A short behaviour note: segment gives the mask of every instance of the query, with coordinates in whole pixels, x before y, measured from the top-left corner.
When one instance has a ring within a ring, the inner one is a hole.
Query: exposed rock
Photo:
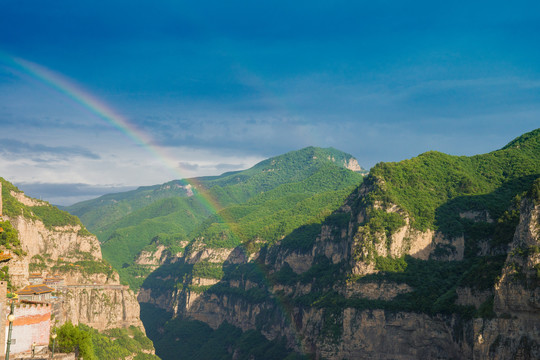
[[[540,359],[540,281],[538,277],[537,268],[540,261],[540,255],[537,250],[540,244],[539,233],[539,223],[540,205],[534,205],[531,200],[525,199],[522,203],[520,214],[520,221],[515,233],[501,278],[495,287],[494,310],[500,318],[493,319],[478,319],[474,321],[474,357],[480,359]]]
[[[234,249],[218,248],[206,248],[202,242],[199,242],[194,244],[192,249],[186,260],[190,263],[194,264],[194,263],[205,260],[210,262],[217,263],[222,263],[229,258]],[[236,256],[241,256],[242,258],[238,261],[242,262],[245,261],[245,256],[237,252]]]
[[[64,279],[65,285],[79,285],[83,284],[94,285],[120,285],[120,281],[118,273],[112,271],[108,274],[100,273],[95,273],[91,274],[75,269],[74,270],[66,272],[61,273],[61,275]]]
[[[497,319],[478,319],[474,320],[474,350],[473,355],[475,359],[491,359],[495,360],[514,359],[540,359],[539,324],[537,318],[499,318]]]
[[[59,289],[62,294],[62,301],[57,320],[61,323],[69,320],[75,324],[82,322],[99,330],[133,325],[145,330],[139,317],[140,309],[134,293],[125,286],[120,285],[118,273],[114,272],[111,268],[103,264],[100,246],[96,237],[92,235],[81,235],[81,225],[72,225],[50,228],[44,225],[42,221],[26,218],[21,215],[16,217],[3,216],[17,229],[22,250],[26,253],[22,256],[15,256],[9,264],[9,274],[15,287],[19,288],[28,285],[29,269],[31,263],[43,261],[41,265],[46,267],[44,272],[50,272],[49,267],[53,265],[63,264],[67,266],[69,270],[64,269],[58,274],[64,278],[65,286]],[[22,193],[12,192],[13,196],[19,201],[28,206],[37,206],[46,205],[43,202],[27,197]],[[94,261],[98,269],[111,269],[106,273],[84,269],[72,263],[83,261]]]
[[[491,289],[481,291],[467,287],[459,287],[455,290],[458,297],[456,301],[456,305],[467,306],[473,306],[478,309],[482,304],[488,300],[493,297],[493,290]]]
[[[24,205],[29,206],[46,206],[47,204],[46,202],[28,197],[22,192],[18,192],[11,190],[10,193],[16,200]]]
[[[306,271],[311,268],[313,257],[309,254],[303,254],[296,252],[292,252],[286,257],[285,262],[289,264],[289,265],[295,273],[300,274]]]
[[[72,286],[61,288],[63,294],[62,313],[63,319],[60,320],[61,323],[68,320],[76,324],[80,322],[95,328],[101,331],[109,328],[128,327],[132,325],[136,326],[144,330],[141,320],[139,319],[140,307],[132,291],[125,286]]]
[[[363,170],[356,159],[352,158],[351,157],[345,165],[346,168],[352,171],[354,171],[358,172],[363,171]]]
[[[370,310],[360,311],[348,308],[344,310],[342,332],[339,342],[335,343],[328,341],[318,346],[314,343],[318,354],[327,359],[469,359],[471,355],[468,349],[464,349],[454,342],[453,329],[450,323],[441,318],[435,318],[427,315],[401,312],[397,313],[389,313],[382,310]]]
[[[13,285],[17,288],[22,288],[30,284],[28,280],[29,276],[29,258],[26,256],[14,256],[12,260],[10,260],[8,269],[10,278]]]
[[[258,302],[241,295],[223,294],[190,294],[187,303],[177,302],[179,311],[183,316],[205,322],[215,329],[225,321],[244,330],[257,329],[269,339],[285,336],[290,346],[299,351],[311,353],[318,359],[417,359],[421,358],[454,359],[505,359],[512,358],[533,359],[540,358],[540,288],[537,283],[537,271],[540,260],[538,225],[539,207],[525,199],[521,212],[521,217],[501,279],[494,289],[482,290],[460,287],[456,291],[456,305],[480,307],[494,298],[496,318],[464,320],[457,315],[432,315],[407,312],[390,312],[382,310],[364,310],[346,307],[339,310],[295,305],[284,306],[280,301],[280,294],[293,298],[310,294],[313,285],[298,283],[291,285],[278,284],[268,285],[272,295]],[[362,249],[363,241],[372,241],[380,255],[396,257],[406,254],[425,260],[435,258],[447,261],[462,260],[464,255],[464,237],[446,238],[439,233],[431,230],[420,232],[411,228],[406,218],[406,225],[391,235],[390,246],[381,246],[371,238],[364,238],[363,232],[353,233],[356,220],[366,216],[359,213],[350,217],[354,220],[343,230],[324,225],[312,249],[301,251],[277,247],[270,249],[263,262],[273,272],[279,271],[286,262],[296,274],[304,274],[317,256],[326,256],[333,264],[350,263],[353,274],[368,274],[377,272],[372,263],[360,260],[355,247]],[[406,284],[386,282],[351,282],[341,285],[336,283],[333,289],[351,299],[360,298],[375,301],[387,301],[413,290]],[[261,285],[236,278],[228,283],[230,287],[239,289],[238,294]],[[462,216],[477,218],[484,215],[483,221],[490,221],[485,215],[468,213]],[[386,243],[385,234],[379,234],[381,242]],[[389,211],[399,211],[398,207],[391,207]],[[341,210],[351,212],[351,207]],[[516,281],[521,275],[522,281]]]
[[[488,212],[486,211],[467,211],[465,212],[460,212],[459,214],[460,218],[463,218],[472,220],[476,222],[482,222],[493,223],[494,221],[490,216]]]
[[[140,303],[146,303],[151,304],[157,307],[172,313],[176,314],[178,310],[177,307],[177,302],[178,292],[171,289],[171,291],[163,291],[158,294],[154,293],[151,289],[143,288],[139,290],[137,297],[137,301]]]
[[[204,278],[198,277],[194,277],[192,280],[192,284],[199,286],[206,286],[213,285],[219,282],[219,280],[215,279]]]
[[[135,261],[136,264],[140,265],[144,265],[156,267],[160,265],[164,264],[167,259],[167,254],[165,245],[158,245],[156,250],[152,252],[153,251],[141,251]]]
[[[57,260],[61,258],[66,261],[75,261],[89,258],[101,260],[102,257],[99,242],[94,235],[82,236],[78,233],[81,229],[80,225],[57,227],[49,229],[39,220],[28,219],[22,216],[18,216],[14,218],[6,217],[18,231],[22,246],[28,257],[31,258],[36,255],[41,255],[46,254],[53,260]]]
[[[524,316],[536,318],[540,325],[540,289],[537,269],[540,263],[540,243],[538,223],[539,224],[540,205],[534,205],[531,201],[525,200],[521,209],[520,222],[516,230],[513,241],[510,246],[510,251],[500,280],[496,287],[494,306],[494,310],[499,313],[514,312],[523,313]]]
[[[345,291],[345,297],[357,297],[366,298],[372,300],[391,300],[398,295],[412,291],[412,288],[406,284],[391,283],[385,281],[378,283],[357,283],[355,282],[347,284]]]
[[[190,306],[186,314],[194,319],[202,321],[216,329],[225,321],[229,322],[245,331],[255,329],[257,316],[264,307],[264,305],[247,303],[241,299],[227,295],[217,296],[213,294],[209,296],[206,296],[204,301],[194,301],[190,302]]]

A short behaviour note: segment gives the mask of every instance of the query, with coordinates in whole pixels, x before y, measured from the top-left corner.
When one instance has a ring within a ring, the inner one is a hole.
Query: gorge
[[[211,177],[181,180],[103,197],[66,207],[73,216],[43,201],[29,198],[7,181],[2,180],[3,227],[18,235],[1,247],[14,254],[5,276],[11,290],[28,286],[31,273],[61,274],[66,283],[58,288],[62,301],[54,322],[59,326],[67,322],[84,324],[105,334],[120,328],[139,329],[153,341],[158,356],[163,359],[231,359],[407,359],[428,358],[451,359],[532,359],[540,357],[540,128],[517,138],[498,151],[466,158],[431,152],[398,163],[379,163],[367,173],[352,156],[334,149],[306,148],[263,161],[248,170]],[[131,352],[138,359],[154,358],[152,345],[143,352]]]
[[[100,239],[104,247],[127,241],[135,229],[142,236],[131,261],[123,266],[134,289],[140,286],[138,298],[148,334],[155,342],[158,355],[167,360],[180,351],[187,358],[272,358],[270,354],[327,359],[356,358],[474,358],[483,359],[517,357],[534,358],[538,357],[538,189],[540,129],[520,136],[498,151],[471,157],[456,157],[432,151],[398,163],[378,163],[364,179],[342,166],[352,161],[350,155],[313,147],[268,160],[247,171],[200,179],[198,184],[172,183],[131,193],[150,202],[121,216],[118,225],[106,224],[101,231],[109,237]],[[222,205],[214,216],[201,210],[196,215],[162,194],[177,189],[183,202],[192,200],[202,193],[208,193]],[[170,224],[155,232],[140,229],[177,216],[180,208],[193,222],[186,232],[178,232]],[[132,201],[126,193],[99,198],[103,210],[117,213]],[[74,205],[70,210],[84,220],[101,208],[93,201]],[[210,352],[202,344],[214,344]],[[344,176],[352,180],[335,183]],[[163,210],[157,214],[151,203]],[[339,198],[333,202],[314,200]],[[148,192],[159,194],[154,201]],[[154,216],[143,215],[150,208]]]

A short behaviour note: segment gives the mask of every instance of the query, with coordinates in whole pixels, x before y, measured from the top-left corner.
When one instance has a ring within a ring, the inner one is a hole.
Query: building
[[[29,281],[30,285],[36,285],[43,284],[43,277],[41,273],[30,273],[29,276]]]
[[[42,301],[50,301],[52,296],[54,289],[46,285],[41,284],[37,285],[29,285],[22,289],[16,292],[20,300],[35,301],[41,302]]]
[[[3,262],[8,261],[12,258],[11,254],[7,253],[5,253],[2,251],[0,251],[0,262]]]
[[[63,277],[56,275],[52,275],[54,276],[46,277],[44,280],[44,284],[52,288],[56,291],[57,291],[59,286],[63,286],[65,284],[64,279]]]
[[[48,346],[51,326],[51,304],[39,303],[33,303],[17,302],[14,308],[14,319],[11,337],[10,354],[13,355],[24,353],[30,353],[34,343],[37,351]],[[3,327],[4,335],[4,345],[0,348],[5,355],[9,324],[4,320],[5,324]],[[2,305],[4,314],[9,314],[10,310],[10,306],[4,302]]]

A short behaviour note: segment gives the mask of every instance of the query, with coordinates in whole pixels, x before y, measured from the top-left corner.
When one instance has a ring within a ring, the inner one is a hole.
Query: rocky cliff
[[[496,152],[470,158],[450,156],[432,152],[402,163],[381,164],[374,169],[364,183],[351,194],[341,208],[326,218],[322,225],[305,224],[274,245],[258,247],[256,251],[246,244],[233,249],[210,250],[193,244],[174,264],[167,264],[157,270],[142,287],[139,300],[164,309],[173,317],[202,321],[218,331],[225,324],[232,324],[246,332],[255,331],[270,340],[285,338],[288,347],[318,359],[408,359],[427,358],[450,359],[535,359],[540,357],[540,322],[539,313],[540,286],[539,194],[540,190],[538,150],[540,131],[536,130]]]
[[[127,286],[117,285],[108,285],[104,286],[96,285],[78,285],[65,287],[60,289],[63,294],[63,301],[60,316],[61,322],[68,320],[75,324],[79,323],[83,323],[101,331],[107,329],[117,328],[122,327],[127,328],[132,325],[136,326],[144,331],[139,315],[140,311],[138,302],[134,294]]]
[[[506,359],[511,358],[533,359],[540,358],[540,258],[540,198],[535,200],[528,198],[521,203],[520,219],[499,280],[494,287],[493,309],[496,315],[494,319],[478,319],[474,321],[474,357],[479,358]]]
[[[259,256],[260,266],[265,266],[262,282],[245,274],[238,277],[224,277],[218,289],[210,289],[204,294],[176,290],[155,303],[184,317],[203,321],[215,329],[225,322],[245,330],[258,330],[270,340],[285,335],[290,346],[299,352],[314,354],[315,358],[334,359],[409,359],[428,358],[451,359],[497,359],[518,358],[531,359],[540,357],[540,314],[539,307],[540,291],[538,276],[540,257],[538,232],[540,208],[528,197],[522,202],[520,219],[499,279],[492,288],[482,291],[469,287],[452,288],[447,296],[460,299],[463,311],[424,312],[420,309],[404,311],[408,306],[392,301],[413,291],[413,287],[405,283],[382,280],[378,276],[367,280],[365,275],[378,272],[373,265],[355,257],[358,248],[365,248],[362,229],[352,235],[349,230],[358,227],[358,217],[342,228],[326,224],[311,249],[300,251],[278,246]],[[413,243],[422,243],[422,258],[430,258],[439,243],[456,244],[440,234],[418,232],[407,240]],[[346,278],[335,276],[330,284],[321,284],[313,268],[323,263],[338,273],[346,269],[351,269]],[[494,311],[488,317],[472,316],[470,311],[477,311],[488,302]],[[412,246],[403,252],[420,257]],[[346,205],[340,211],[353,215],[350,206]],[[446,261],[457,259],[454,250]],[[287,272],[290,278],[278,276]],[[358,272],[358,268],[370,270]]]
[[[81,224],[47,203],[26,196],[9,183],[4,182],[2,198],[4,205],[3,221],[9,221],[17,231],[22,251],[21,255],[14,255],[8,266],[8,270],[11,282],[15,288],[21,288],[29,284],[29,273],[39,273],[44,276],[57,275],[64,279],[64,284],[58,287],[58,293],[61,300],[61,306],[56,306],[57,319],[60,324],[68,320],[76,324],[81,322],[100,330],[134,325],[144,330],[139,317],[140,310],[134,293],[125,286],[120,284],[118,274],[106,263],[102,260],[100,246],[96,237],[88,232]],[[67,221],[63,216],[68,216]]]

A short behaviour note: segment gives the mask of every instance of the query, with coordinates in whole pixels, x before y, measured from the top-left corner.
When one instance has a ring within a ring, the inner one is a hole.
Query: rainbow
[[[176,162],[165,153],[159,146],[155,145],[153,140],[145,133],[139,129],[105,103],[85,90],[81,87],[65,77],[42,66],[24,59],[15,57],[4,56],[0,57],[6,61],[11,67],[24,73],[71,99],[121,132],[135,143],[145,149],[155,158],[163,164],[166,170],[170,172],[173,177],[177,179],[182,179],[196,189],[201,189],[201,184],[194,178],[188,179],[183,176]],[[217,201],[205,191],[193,192],[210,213],[218,214],[221,207]]]
[[[133,141],[145,149],[154,157],[162,163],[171,174],[201,191],[194,191],[194,195],[207,209],[210,213],[216,215],[219,221],[224,223],[235,236],[234,229],[229,225],[234,221],[221,212],[222,207],[217,200],[208,191],[204,191],[204,188],[196,178],[185,178],[180,171],[176,162],[157,146],[149,136],[132,124],[124,117],[112,109],[105,103],[65,77],[42,66],[24,59],[5,55],[0,52],[0,58],[9,66],[24,73],[61,93],[111,125]],[[275,297],[276,304],[294,330],[297,343],[304,353],[307,353],[303,343],[296,328],[292,313],[279,297]],[[266,286],[270,289],[271,283],[267,273],[262,264],[257,263],[256,267],[262,274]]]

